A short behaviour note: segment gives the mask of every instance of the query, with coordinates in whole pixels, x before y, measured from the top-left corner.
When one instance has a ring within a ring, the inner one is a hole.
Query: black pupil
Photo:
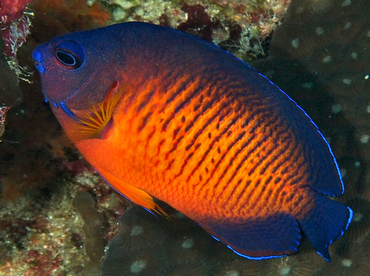
[[[71,54],[63,51],[58,50],[60,51],[56,51],[56,55],[60,62],[67,66],[75,66],[77,62],[75,57]]]

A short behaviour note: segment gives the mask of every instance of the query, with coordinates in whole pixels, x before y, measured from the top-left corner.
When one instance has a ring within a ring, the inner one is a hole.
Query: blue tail
[[[330,262],[330,258],[328,250],[328,246],[333,242],[343,235],[344,231],[348,228],[353,216],[353,211],[348,207],[340,203],[330,199],[320,194],[316,194],[314,199],[315,203],[315,207],[311,210],[308,213],[303,219],[298,219],[298,221],[305,235],[306,235],[312,246],[324,259]]]

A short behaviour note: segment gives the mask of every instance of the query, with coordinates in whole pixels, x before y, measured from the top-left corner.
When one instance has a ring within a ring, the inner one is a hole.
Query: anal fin
[[[300,245],[301,237],[301,231],[297,220],[289,214],[283,213],[277,213],[271,216],[255,218],[238,223],[233,222],[220,224],[213,222],[200,223],[201,226],[212,235],[224,243],[237,254],[247,258],[256,260],[281,257],[295,253]]]

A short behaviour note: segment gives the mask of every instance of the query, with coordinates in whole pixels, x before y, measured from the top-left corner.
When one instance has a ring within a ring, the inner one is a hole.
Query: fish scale
[[[285,256],[296,252],[304,234],[318,253],[330,262],[328,246],[342,235],[352,219],[352,209],[325,196],[340,196],[344,190],[337,163],[325,139],[305,112],[282,91],[266,78],[244,63],[216,46],[192,36],[171,29],[150,24],[131,22],[86,32],[67,34],[37,48],[33,55],[41,80],[44,95],[66,133],[82,154],[110,185],[120,193],[151,212],[167,215],[153,197],[165,202],[194,220],[208,232],[238,254],[251,259],[261,259]]]

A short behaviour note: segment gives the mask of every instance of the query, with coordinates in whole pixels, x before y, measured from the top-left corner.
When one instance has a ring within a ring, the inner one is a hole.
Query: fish
[[[247,64],[215,45],[199,38],[170,28],[142,22],[128,22],[87,31],[65,34],[37,47],[31,55],[40,76],[43,95],[69,138],[84,157],[116,191],[154,214],[167,216],[155,198],[168,204],[193,220],[212,236],[223,243],[238,255],[255,260],[287,256],[296,253],[304,235],[313,247],[325,260],[330,261],[328,246],[344,234],[354,214],[348,206],[329,198],[343,195],[344,189],[338,165],[327,141],[305,111],[272,82]]]

